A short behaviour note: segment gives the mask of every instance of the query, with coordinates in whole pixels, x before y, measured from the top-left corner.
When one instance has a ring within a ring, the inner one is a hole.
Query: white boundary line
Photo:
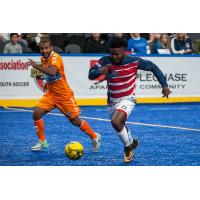
[[[156,127],[165,128],[175,129],[182,130],[191,131],[200,132],[200,129],[188,128],[181,127],[175,126],[169,126],[165,125],[153,124],[144,123],[136,122],[125,122],[128,124],[132,124],[146,126]],[[91,117],[81,116],[81,118],[102,121],[110,122],[110,120],[108,119],[97,118]],[[34,112],[31,110],[22,109],[14,108],[7,108],[5,109],[11,110],[15,110],[23,112]],[[65,115],[58,113],[47,113],[48,115],[63,116]]]

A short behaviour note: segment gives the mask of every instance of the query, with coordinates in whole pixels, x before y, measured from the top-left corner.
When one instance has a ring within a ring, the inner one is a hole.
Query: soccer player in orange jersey
[[[33,113],[33,118],[36,131],[39,141],[36,145],[32,147],[32,151],[39,151],[43,149],[49,147],[45,137],[43,116],[49,112],[56,107],[61,110],[61,111],[69,120],[73,124],[78,127],[84,132],[89,135],[92,141],[93,151],[97,151],[100,146],[101,134],[95,133],[87,122],[79,117],[80,113],[81,113],[78,105],[74,97],[73,92],[67,82],[64,72],[64,66],[63,61],[61,56],[54,52],[50,39],[46,37],[41,39],[39,47],[42,55],[41,59],[41,63],[37,63],[29,58],[29,64],[38,70],[46,74],[46,91],[45,93],[38,103]]]

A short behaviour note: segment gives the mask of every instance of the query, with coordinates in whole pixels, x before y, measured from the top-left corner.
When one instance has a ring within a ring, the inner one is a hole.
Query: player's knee
[[[76,118],[70,119],[70,121],[71,123],[76,126],[80,127],[82,122],[82,120],[78,117],[74,117]]]
[[[33,112],[33,113],[32,117],[34,121],[40,120],[42,118],[42,114],[36,110]]]
[[[123,128],[123,123],[122,125],[120,121],[116,119],[112,119],[111,122],[112,125],[114,129],[118,132],[122,130]]]

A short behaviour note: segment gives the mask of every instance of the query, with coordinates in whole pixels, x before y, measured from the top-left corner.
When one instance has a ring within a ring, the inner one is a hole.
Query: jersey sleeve
[[[100,68],[108,64],[109,64],[109,62],[108,58],[104,57],[103,57],[99,59],[95,65],[94,65],[90,68],[88,76],[89,80],[93,80],[97,78],[101,75],[100,72]]]
[[[157,65],[156,65],[152,62],[148,60],[145,60],[141,58],[138,58],[139,66],[138,64],[138,69],[146,71],[151,71],[157,79],[158,81],[162,87],[162,88],[167,87],[168,87],[168,85],[166,79],[166,78],[162,72],[158,67]]]
[[[62,63],[62,58],[60,56],[56,55],[52,55],[52,57],[49,64],[51,65],[49,66],[56,66],[58,70],[59,68],[60,70]]]

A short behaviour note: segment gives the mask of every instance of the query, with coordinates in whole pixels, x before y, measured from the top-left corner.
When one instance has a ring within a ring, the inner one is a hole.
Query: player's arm
[[[100,67],[100,68],[96,66],[92,67],[89,72],[89,77],[88,75],[89,79],[89,80],[93,80],[97,78],[101,75],[107,75],[108,73],[109,65],[107,65]]]
[[[166,78],[162,72],[158,67],[158,66],[153,63],[153,62],[139,58],[139,64],[138,69],[146,71],[151,71],[157,79],[160,84],[162,88],[163,97],[167,97],[168,99],[168,97],[171,92],[168,87],[168,85],[166,79]]]
[[[34,61],[30,59],[29,60],[29,65],[31,65],[35,68],[44,73],[48,75],[52,75],[52,76],[56,75],[57,71],[57,67],[56,66],[46,67],[45,67],[41,64],[43,63],[39,64]]]
[[[105,58],[101,58],[95,65],[90,68],[88,76],[89,80],[93,80],[97,78],[101,75],[106,75],[108,74],[108,70],[110,65],[106,59]]]
[[[96,66],[94,66],[90,68],[88,76],[89,80],[93,80],[99,77],[100,75],[100,68],[95,65]]]

